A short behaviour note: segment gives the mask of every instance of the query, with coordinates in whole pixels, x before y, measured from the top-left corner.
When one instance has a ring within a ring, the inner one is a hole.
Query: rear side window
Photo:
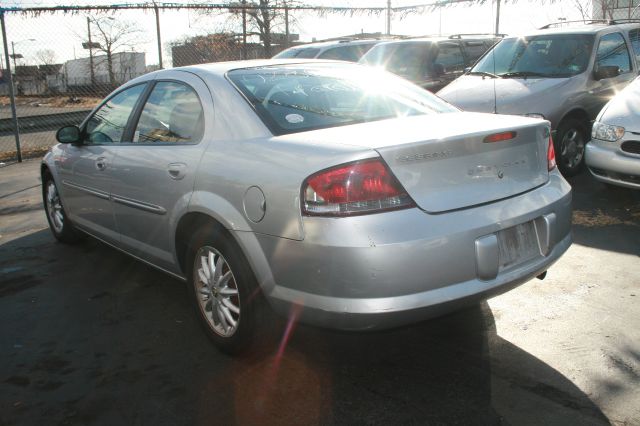
[[[460,47],[457,43],[445,42],[438,45],[439,49],[435,62],[443,65],[447,72],[451,71],[462,70],[464,67],[464,58]]]
[[[201,139],[203,130],[203,111],[198,96],[192,88],[182,83],[176,82],[158,82],[152,91],[143,109],[134,134],[134,142],[145,143],[192,143],[197,142]]]
[[[474,63],[487,49],[484,42],[480,41],[466,41],[465,44],[465,49],[469,62],[470,63]]]
[[[636,29],[629,32],[629,38],[630,38],[633,50],[636,57],[636,62],[640,67],[640,29]]]
[[[618,66],[621,73],[629,72],[631,70],[630,59],[625,41],[623,37],[620,33],[613,33],[602,36],[598,45],[597,56],[597,61],[598,67],[607,66]]]
[[[145,88],[147,84],[140,84],[124,90],[114,96],[101,106],[89,120],[85,128],[86,142],[90,144],[96,144],[117,143],[122,142],[122,137],[132,111]]]

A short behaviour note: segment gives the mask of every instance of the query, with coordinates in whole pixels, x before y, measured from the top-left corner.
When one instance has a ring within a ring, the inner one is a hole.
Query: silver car
[[[574,26],[570,24],[550,25],[538,31],[518,37],[505,38],[475,64],[469,72],[438,92],[439,96],[466,111],[489,112],[504,114],[517,114],[543,118],[551,121],[559,167],[565,176],[575,175],[583,169],[585,146],[589,139],[592,121],[607,101],[637,76],[640,71],[640,24],[599,23],[595,22]]]
[[[603,109],[598,116],[593,126],[591,139],[586,148],[586,163],[590,171],[595,178],[603,183],[630,188],[640,189],[640,76],[611,100]]]
[[[43,195],[53,236],[64,242],[73,242],[82,231],[186,282],[196,311],[209,336],[222,349],[233,354],[251,347],[271,326],[263,317],[273,310],[301,321],[337,329],[359,330],[400,326],[456,309],[509,289],[543,273],[570,247],[571,189],[556,168],[548,121],[462,112],[433,95],[393,75],[364,66],[338,62],[269,60],[201,65],[152,73],[131,81],[112,93],[80,126],[59,129],[57,144],[42,162]]]

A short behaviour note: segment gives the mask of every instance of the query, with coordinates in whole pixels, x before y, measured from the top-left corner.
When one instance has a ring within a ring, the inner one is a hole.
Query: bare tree
[[[272,56],[273,35],[276,31],[282,33],[287,31],[290,25],[294,21],[288,13],[288,8],[299,3],[295,0],[237,0],[231,4],[235,7],[229,10],[236,26],[242,22],[243,13],[246,20],[246,36],[257,36],[264,47],[264,52],[267,57]]]
[[[38,50],[35,54],[36,59],[40,65],[51,65],[55,64],[56,60],[56,55],[54,51],[50,49],[44,49],[42,50]]]
[[[93,37],[92,41],[96,43],[95,49],[104,53],[106,56],[109,84],[114,87],[117,83],[114,67],[114,60],[113,55],[128,48],[132,50],[139,43],[142,32],[135,23],[116,20],[110,17],[102,17],[98,18],[90,18]]]

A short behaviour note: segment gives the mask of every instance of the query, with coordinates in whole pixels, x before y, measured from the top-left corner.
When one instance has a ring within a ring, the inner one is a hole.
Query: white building
[[[127,81],[144,74],[146,70],[145,53],[137,52],[119,52],[112,54],[112,66],[116,85],[119,85]],[[65,63],[65,78],[68,86],[87,86],[92,84],[91,75],[90,58],[85,58],[70,60]],[[107,55],[94,55],[93,60],[93,65],[95,82],[99,84],[110,84]]]

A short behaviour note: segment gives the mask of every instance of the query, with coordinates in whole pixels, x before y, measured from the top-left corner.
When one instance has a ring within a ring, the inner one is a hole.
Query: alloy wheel
[[[215,248],[204,246],[197,251],[194,263],[194,276],[193,283],[200,310],[206,319],[209,325],[214,332],[222,337],[231,337],[238,329],[240,318],[240,297],[235,278],[230,266],[226,260]]]
[[[48,215],[52,226],[57,233],[62,233],[64,226],[64,216],[60,199],[55,183],[51,180],[47,183],[46,194],[46,206]]]
[[[579,129],[572,127],[565,132],[560,144],[561,158],[565,166],[569,169],[573,169],[579,166],[584,155],[585,147],[585,141],[583,136]]]

